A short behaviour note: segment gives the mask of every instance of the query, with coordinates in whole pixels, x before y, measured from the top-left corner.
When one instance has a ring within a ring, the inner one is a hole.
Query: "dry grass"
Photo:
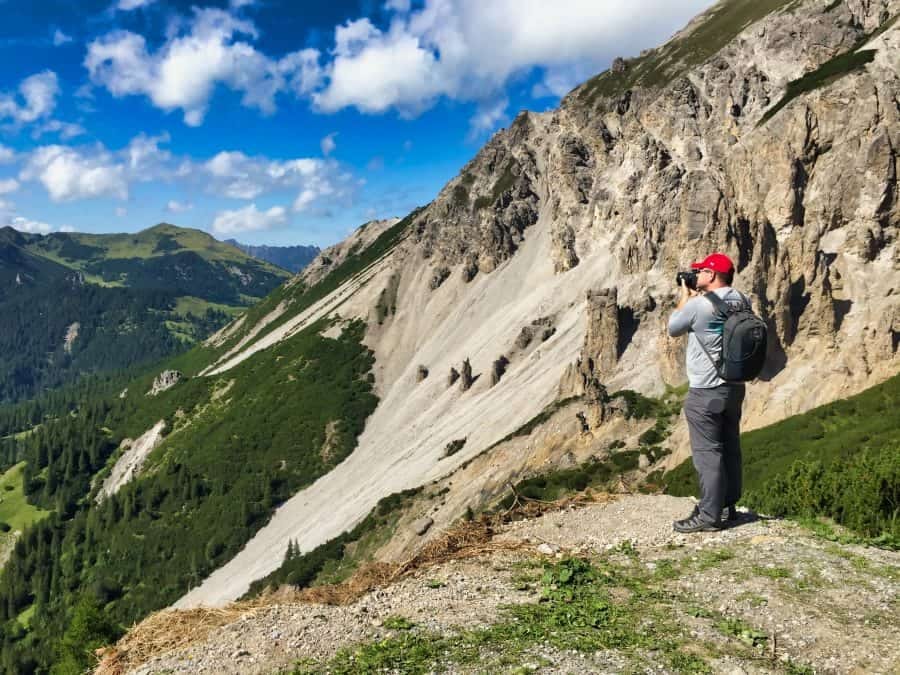
[[[499,551],[517,551],[531,546],[522,542],[495,542],[492,537],[502,525],[512,521],[539,517],[545,513],[590,504],[603,503],[614,500],[615,495],[589,492],[551,502],[546,502],[517,496],[514,504],[506,512],[481,516],[476,520],[461,523],[425,544],[419,552],[401,564],[377,562],[361,568],[343,583],[300,589],[285,586],[250,600],[233,603],[224,608],[201,607],[185,610],[164,610],[154,613],[135,626],[113,646],[98,650],[99,662],[94,675],[121,675],[164,653],[183,648],[206,639],[214,630],[277,605],[304,604],[346,605],[375,589],[387,586],[417,571],[451,561],[482,556]]]

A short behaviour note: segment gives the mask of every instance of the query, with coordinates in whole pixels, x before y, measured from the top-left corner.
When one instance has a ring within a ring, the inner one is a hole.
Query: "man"
[[[735,504],[741,495],[742,475],[739,425],[746,387],[741,383],[726,383],[719,375],[717,367],[722,351],[722,335],[725,318],[704,294],[709,292],[716,293],[729,307],[750,309],[749,299],[731,287],[735,267],[729,257],[715,252],[704,260],[690,266],[697,271],[696,291],[691,291],[682,278],[679,300],[668,324],[669,335],[675,337],[688,333],[686,368],[690,386],[684,405],[691,443],[693,463],[699,479],[700,501],[690,516],[673,524],[676,531],[685,533],[716,530],[737,518]]]

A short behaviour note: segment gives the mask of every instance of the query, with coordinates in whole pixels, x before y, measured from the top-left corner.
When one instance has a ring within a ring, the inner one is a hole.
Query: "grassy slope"
[[[262,319],[284,301],[290,305],[289,309],[259,332],[256,339],[260,339],[291,318],[325,297],[344,283],[363,272],[388,254],[405,238],[414,219],[422,209],[416,209],[402,220],[384,232],[363,250],[352,253],[345,260],[314,286],[308,287],[300,283],[290,286],[283,286],[272,293],[264,300],[247,311],[243,326],[218,348],[197,348],[180,360],[182,365],[191,372],[199,372],[204,366],[214,362],[222,354],[239,342]]]
[[[88,281],[104,285],[123,285],[119,281],[104,279],[93,271],[92,265],[99,261],[147,260],[177,253],[194,252],[207,262],[225,265],[232,264],[244,268],[254,269],[281,279],[287,279],[290,275],[285,271],[269,263],[250,257],[231,245],[220,242],[205,232],[166,224],[161,224],[132,234],[126,233],[114,234],[59,233],[31,241],[27,248],[33,254],[83,273]]]
[[[12,530],[22,530],[30,524],[39,520],[47,515],[47,513],[28,503],[23,492],[22,477],[24,466],[24,461],[11,468],[0,476],[0,518],[0,522],[4,522],[11,526]]]
[[[655,88],[667,85],[686,70],[704,62],[719,51],[749,25],[782,8],[789,4],[789,0],[723,0],[701,16],[687,34],[647,53],[640,57],[628,60],[626,70],[618,73],[608,70],[587,81],[576,90],[579,101],[593,105],[599,98],[617,96],[635,87]]]

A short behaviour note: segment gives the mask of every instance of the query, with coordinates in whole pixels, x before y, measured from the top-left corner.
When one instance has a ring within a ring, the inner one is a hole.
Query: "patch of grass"
[[[407,631],[413,629],[417,625],[405,617],[399,616],[390,616],[385,619],[383,624],[386,629],[393,630]]]
[[[637,468],[638,460],[638,451],[615,453],[606,461],[600,461],[595,458],[570,469],[562,469],[538,475],[521,481],[514,486],[515,494],[510,494],[498,503],[497,509],[509,509],[515,501],[517,495],[527,498],[545,501],[553,501],[567,494],[582,491],[589,487],[598,488],[607,486],[615,478],[626,472]]]
[[[759,608],[768,605],[768,599],[758,594],[747,591],[736,596],[735,600],[738,602],[745,602],[754,608]]]
[[[341,650],[331,661],[313,667],[335,674],[374,672],[426,673],[455,667],[486,672],[509,671],[508,666],[530,659],[530,652],[538,647],[592,653],[599,650],[614,649],[627,652],[650,651],[658,653],[669,666],[679,672],[709,672],[701,656],[687,652],[684,648],[680,627],[672,621],[665,596],[626,578],[621,570],[606,563],[570,558],[544,566],[541,576],[541,599],[538,603],[505,607],[497,624],[484,628],[465,630],[451,636],[411,630],[392,638]],[[610,590],[627,582],[630,592],[626,600],[617,600]],[[294,673],[313,672],[299,668]]]
[[[735,555],[734,551],[728,548],[722,548],[720,549],[715,549],[702,552],[698,557],[697,567],[701,570],[709,569],[717,566],[723,562],[733,559]]]
[[[792,576],[791,572],[786,568],[778,566],[771,567],[757,566],[753,566],[751,569],[755,575],[775,579],[786,579]]]
[[[8,470],[0,476],[0,523],[5,523],[14,531],[22,531],[28,526],[46,517],[49,513],[29,503],[26,499],[23,489],[23,474],[26,462],[20,462]]]
[[[768,635],[760,630],[755,629],[742,619],[736,618],[727,618],[720,621],[716,624],[717,629],[725,635],[735,637],[749,646],[759,648],[764,647],[768,640]]]
[[[781,110],[797,98],[829,85],[861,68],[874,60],[876,50],[864,50],[847,52],[831,59],[813,71],[796,80],[791,81],[787,86],[783,97],[763,115],[757,126],[762,126]]]

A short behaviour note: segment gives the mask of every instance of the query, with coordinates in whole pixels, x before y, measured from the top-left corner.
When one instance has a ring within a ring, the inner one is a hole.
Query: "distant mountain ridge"
[[[301,245],[289,246],[250,245],[241,243],[234,239],[228,239],[224,242],[241,250],[252,257],[269,262],[295,274],[304,269],[322,250],[315,245],[306,246]]]
[[[0,403],[30,397],[44,389],[62,384],[82,373],[112,371],[167,356],[201,340],[286,280],[290,274],[275,266],[253,258],[203,232],[163,224],[132,234],[55,233],[47,235],[22,233],[8,227],[0,229],[0,312],[5,318],[0,327]]]

